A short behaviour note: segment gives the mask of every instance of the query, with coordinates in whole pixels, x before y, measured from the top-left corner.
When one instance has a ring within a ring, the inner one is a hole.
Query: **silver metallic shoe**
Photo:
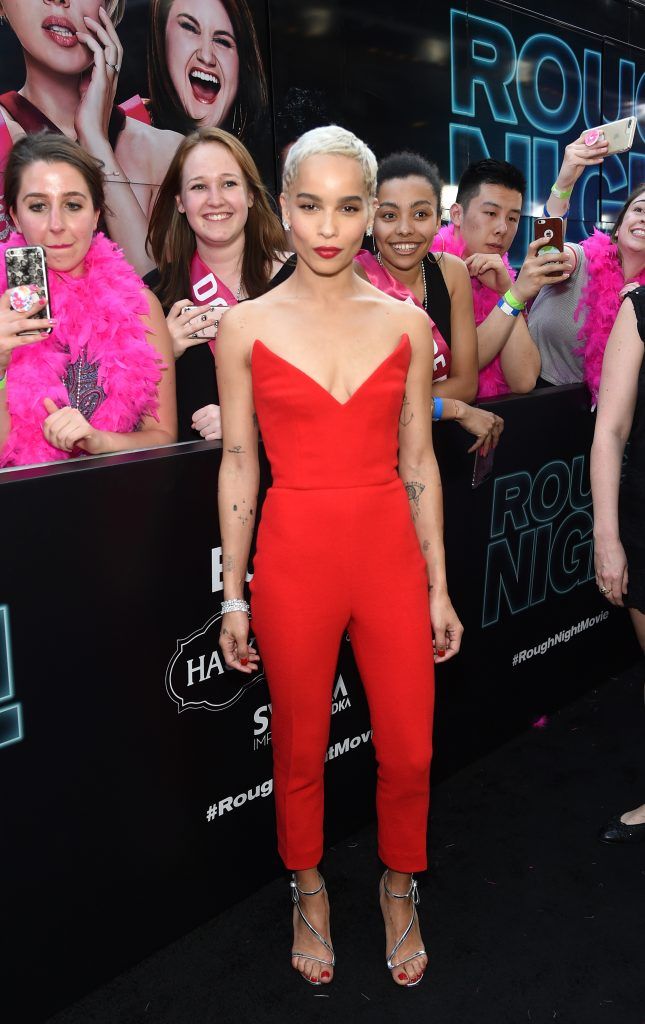
[[[417,882],[412,875],[408,892],[404,894],[398,894],[391,891],[387,884],[386,878],[388,873],[387,868],[382,877],[385,894],[394,899],[412,899],[412,914],[409,922],[403,933],[394,946],[386,959],[387,967],[390,972],[419,956],[427,956],[425,948],[419,950],[395,963],[396,954],[408,936],[418,918],[416,908],[419,903],[419,898]],[[411,981],[398,987],[407,988],[415,987],[421,982],[423,974],[415,981]]]
[[[317,962],[327,967],[335,967],[335,954],[331,945],[313,926],[307,918],[302,909],[300,899],[301,895],[308,896],[315,896],[325,889],[325,882],[319,872],[321,883],[319,887],[311,892],[300,889],[296,882],[294,873],[290,882],[292,901],[298,911],[300,918],[308,929],[327,951],[331,956],[330,960],[324,959],[302,951],[292,950],[291,957],[300,957]],[[305,981],[312,985],[319,986],[323,984],[320,980],[313,981],[299,971]]]

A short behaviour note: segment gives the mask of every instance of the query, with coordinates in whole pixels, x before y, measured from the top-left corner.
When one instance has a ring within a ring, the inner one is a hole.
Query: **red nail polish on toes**
[[[330,972],[325,970],[321,974],[321,978],[329,978],[330,976]]]
[[[408,976],[404,973],[401,973],[398,975],[398,979],[402,981],[403,981],[407,980]]]

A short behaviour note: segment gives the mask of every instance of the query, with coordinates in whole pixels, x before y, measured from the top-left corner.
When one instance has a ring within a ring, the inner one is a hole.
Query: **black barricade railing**
[[[281,870],[275,852],[270,746],[271,706],[262,671],[254,682],[224,670],[217,646],[221,584],[221,545],[215,508],[220,446],[198,443],[0,474],[3,537],[0,585],[0,851],[4,875],[3,906],[11,940],[3,993],[7,1019],[36,1020],[240,898],[238,887],[219,884],[234,864],[236,875],[258,886]],[[593,582],[588,458],[593,426],[584,389],[574,386],[493,404],[507,422],[490,479],[473,491],[470,437],[455,424],[438,425],[435,434],[444,488],[446,548],[451,596],[466,628],[461,656],[438,669],[434,780],[452,772],[584,691],[636,652],[625,615],[606,609]],[[330,697],[333,709],[326,770],[328,840],[348,834],[373,816],[374,766],[367,710],[346,637]],[[269,479],[263,462],[262,494]]]

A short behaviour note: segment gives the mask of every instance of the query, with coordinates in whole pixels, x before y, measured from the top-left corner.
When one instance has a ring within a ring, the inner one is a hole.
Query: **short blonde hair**
[[[337,125],[330,125],[313,129],[303,134],[290,149],[286,158],[283,173],[283,191],[288,192],[296,179],[300,166],[305,159],[315,155],[334,155],[345,156],[357,161],[361,168],[365,185],[369,198],[373,198],[376,194],[377,162],[375,155],[365,143],[351,132]]]

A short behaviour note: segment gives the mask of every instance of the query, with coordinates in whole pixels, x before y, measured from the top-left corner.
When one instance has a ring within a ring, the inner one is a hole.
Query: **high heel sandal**
[[[306,891],[299,888],[293,874],[290,882],[292,901],[298,911],[300,917],[307,928],[331,955],[331,960],[327,960],[302,951],[292,950],[291,957],[300,957],[317,962],[327,967],[335,967],[335,954],[331,945],[312,925],[303,912],[300,901],[301,895],[308,896],[315,896],[325,889],[325,882],[319,872],[321,883],[319,887],[312,891]],[[312,985],[319,986],[323,984],[320,980],[312,980],[303,973],[299,972],[305,981]]]
[[[394,946],[386,959],[387,967],[390,972],[419,956],[428,956],[424,947],[396,963],[394,961],[396,954],[408,936],[418,918],[416,908],[419,903],[419,898],[417,882],[412,875],[408,892],[404,894],[397,894],[389,889],[386,879],[388,870],[387,868],[382,877],[385,894],[394,899],[412,899],[412,914],[409,922],[403,933]],[[399,987],[406,988],[416,987],[422,981],[423,972],[419,978]]]

